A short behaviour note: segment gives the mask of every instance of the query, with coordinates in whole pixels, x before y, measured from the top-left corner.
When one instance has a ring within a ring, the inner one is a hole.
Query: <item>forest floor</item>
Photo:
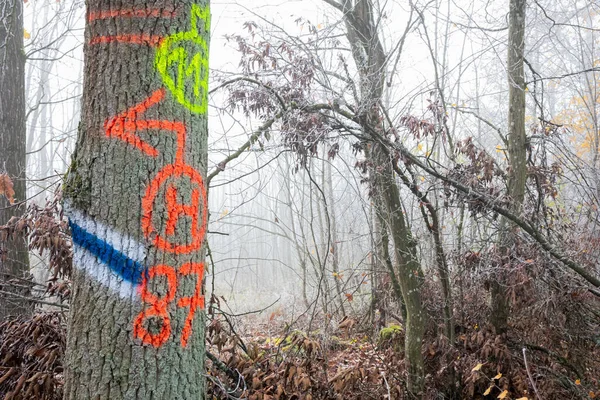
[[[406,388],[406,371],[403,353],[404,329],[400,321],[388,322],[382,329],[375,329],[369,318],[324,319],[320,317],[291,320],[281,313],[237,316],[210,312],[207,327],[207,399],[290,400],[309,400],[412,399]],[[432,319],[422,347],[426,370],[424,399],[509,399],[516,400],[589,399],[600,398],[600,343],[574,336],[574,324],[565,322],[565,329],[570,329],[570,336],[557,324],[551,331],[540,313],[537,318],[515,319],[506,335],[497,335],[483,323],[470,319],[469,323],[457,324],[456,342],[452,346]],[[10,319],[0,323],[0,398],[62,400],[64,350],[66,346],[66,313],[40,313],[29,319]]]
[[[394,321],[376,332],[368,323],[359,324],[357,319],[347,318],[332,324],[313,320],[313,326],[337,326],[328,332],[318,329],[292,329],[283,316],[274,313],[262,319],[247,316],[237,320],[236,325],[229,319],[214,318],[207,331],[209,350],[219,361],[209,363],[208,371],[213,399],[246,398],[250,400],[317,399],[347,400],[362,399],[412,399],[406,388],[406,372],[403,355],[404,331],[400,322]],[[518,328],[503,335],[495,335],[491,329],[476,323],[459,327],[455,345],[451,346],[443,335],[428,334],[423,350],[427,374],[424,399],[592,399],[600,396],[599,368],[600,349],[597,345],[586,354],[590,362],[580,362],[576,349],[565,348],[559,353],[542,346],[525,343]]]

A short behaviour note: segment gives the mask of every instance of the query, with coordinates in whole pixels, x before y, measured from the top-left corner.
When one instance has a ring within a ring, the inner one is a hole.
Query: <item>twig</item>
[[[64,309],[69,309],[69,306],[64,304],[48,302],[42,300],[24,296],[20,295],[19,294],[6,291],[0,290],[0,294],[16,298],[22,300],[31,302],[45,305],[52,306]]]
[[[230,400],[245,400],[245,398],[243,399],[241,397],[237,397],[231,394],[232,393],[233,393],[237,395],[236,391],[233,391],[226,387],[221,380],[217,377],[206,374],[204,374],[204,377],[212,382],[214,386],[217,386],[222,392],[226,397],[226,399]]]
[[[387,398],[391,400],[391,392],[390,387],[383,371],[380,372],[386,386],[388,395],[387,394]]]
[[[527,362],[526,353],[526,348],[524,347],[523,346],[522,351],[524,360],[527,373],[530,381],[533,387],[535,393],[538,400],[542,400],[539,394],[536,386],[532,376]]]
[[[210,352],[206,351],[207,356],[217,368],[226,373],[229,378],[234,382],[238,381],[238,387],[239,385],[239,380],[244,378],[240,375],[241,374],[235,372],[222,362],[214,355]]]
[[[576,367],[571,364],[563,357],[556,353],[545,348],[544,347],[532,344],[524,343],[522,345],[532,350],[537,350],[549,355],[555,358],[564,366],[568,368],[573,372],[574,372],[579,379],[582,379],[582,375]]]
[[[269,305],[261,309],[246,312],[238,314],[231,314],[224,311],[220,309],[216,309],[219,311],[224,315],[226,315],[230,317],[237,317],[249,315],[254,314],[259,314],[265,311],[280,301],[281,297],[278,298],[278,299],[273,302]]]

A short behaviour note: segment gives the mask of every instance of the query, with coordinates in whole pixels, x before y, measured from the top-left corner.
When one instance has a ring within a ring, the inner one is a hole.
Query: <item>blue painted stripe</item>
[[[72,233],[73,243],[88,251],[94,255],[103,263],[109,267],[111,271],[118,275],[124,280],[132,283],[135,285],[141,284],[142,278],[147,270],[142,264],[129,258],[123,253],[116,249],[108,243],[98,238],[70,220],[69,223]]]

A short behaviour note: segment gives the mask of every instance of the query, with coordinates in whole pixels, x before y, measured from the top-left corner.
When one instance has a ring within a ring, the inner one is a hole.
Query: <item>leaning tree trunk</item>
[[[375,173],[374,186],[377,193],[376,207],[380,207],[385,218],[385,223],[392,239],[397,271],[397,275],[406,312],[405,329],[405,355],[408,373],[408,390],[414,397],[419,398],[423,395],[425,375],[424,370],[424,363],[421,351],[426,317],[425,312],[421,299],[421,288],[423,280],[422,269],[417,256],[417,244],[413,237],[402,207],[399,188],[390,165],[391,161],[387,158],[383,149],[375,149],[370,157],[377,167]]]
[[[65,208],[69,217],[74,246],[73,290],[68,329],[65,399],[204,399],[204,300],[202,283],[204,268],[204,241],[207,219],[207,201],[204,181],[207,165],[207,101],[210,4],[208,0],[192,1],[88,0],[84,51],[85,57],[82,117],[76,150],[64,189]]]
[[[508,127],[509,131],[508,138],[509,175],[508,186],[508,194],[510,201],[510,210],[515,215],[521,215],[524,198],[527,175],[526,154],[525,109],[524,46],[526,0],[510,0],[509,7],[509,35],[507,69],[508,73],[509,95]],[[501,267],[491,285],[491,310],[490,321],[498,334],[506,331],[510,308],[507,292],[508,277],[510,265],[506,260],[510,260],[510,250],[513,237],[514,224],[502,219],[499,237],[499,245],[503,261],[507,266]]]
[[[0,191],[9,196],[0,196],[0,225],[5,225],[11,218],[21,216],[25,210],[26,186],[26,147],[25,80],[24,74],[25,60],[23,45],[23,0],[0,0],[0,175],[8,176],[14,185],[12,190],[6,190],[4,179],[0,182]],[[6,293],[24,294],[13,283],[23,286],[19,279],[25,277],[29,270],[28,246],[23,238],[9,237],[0,241],[0,290],[6,294],[0,294],[0,319],[8,315],[28,314],[31,309],[30,305]],[[14,189],[14,195],[10,193]]]
[[[423,358],[421,351],[424,331],[425,313],[421,300],[421,285],[423,277],[411,231],[402,213],[400,194],[392,166],[392,159],[387,156],[387,151],[377,142],[378,137],[373,137],[373,144],[369,157],[371,164],[369,172],[375,195],[374,204],[379,214],[383,216],[392,241],[398,281],[406,311],[405,332],[405,354],[408,374],[407,389],[415,398],[422,398],[425,379]],[[373,131],[377,131],[377,135],[384,136],[379,109],[383,95],[387,57],[378,35],[372,2],[368,0],[344,0],[336,4],[344,13],[345,23],[353,57],[358,69],[360,82],[360,119],[365,122],[363,127],[368,135],[372,135]]]

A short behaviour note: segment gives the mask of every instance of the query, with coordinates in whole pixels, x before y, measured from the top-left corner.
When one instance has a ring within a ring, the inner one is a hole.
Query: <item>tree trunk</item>
[[[203,294],[204,246],[208,209],[204,183],[207,165],[207,102],[210,1],[88,0],[84,50],[85,58],[82,116],[76,149],[64,189],[65,208],[69,217],[74,246],[73,293],[69,320],[66,365],[65,399],[204,399],[204,298]]]
[[[420,398],[423,394],[424,384],[424,364],[421,351],[424,332],[425,314],[421,300],[421,286],[423,279],[422,269],[417,257],[416,243],[412,237],[411,231],[405,219],[400,198],[400,193],[390,165],[391,160],[385,160],[385,156],[382,150],[376,150],[371,157],[374,161],[378,172],[375,179],[375,186],[378,198],[375,205],[382,207],[385,221],[394,245],[393,249],[395,254],[398,282],[401,289],[403,301],[406,309],[405,324],[405,355],[408,373],[408,389],[414,397]]]
[[[26,188],[26,134],[25,93],[25,57],[23,47],[23,0],[0,0],[0,175],[7,174],[14,185],[14,204],[5,196],[0,196],[0,225],[5,225],[12,217],[20,217],[25,210]],[[23,238],[10,237],[0,243],[0,289],[4,292],[12,292],[23,295],[23,290],[18,289],[10,280],[22,287],[24,285],[18,279],[27,277],[29,270],[29,261],[27,243]],[[0,320],[8,315],[24,315],[31,312],[31,304],[0,294]]]
[[[374,144],[369,155],[372,164],[369,171],[375,195],[374,202],[378,213],[385,216],[385,222],[394,246],[394,255],[398,281],[406,309],[405,330],[405,353],[408,375],[407,387],[412,396],[422,398],[424,387],[424,366],[421,350],[424,331],[425,312],[421,302],[421,289],[422,273],[411,232],[402,212],[400,193],[395,178],[391,159],[386,156],[387,151],[378,144]],[[359,71],[361,100],[360,109],[360,118],[365,122],[366,134],[372,129],[382,131],[381,117],[379,110],[383,94],[387,58],[377,32],[372,1],[367,0],[345,0],[339,4],[344,13],[347,36],[351,46],[353,57]]]
[[[325,210],[329,212],[330,227],[329,225],[330,245],[330,249],[334,279],[335,287],[340,309],[343,317],[346,317],[346,311],[344,305],[345,296],[342,295],[342,289],[341,280],[342,278],[339,274],[340,270],[339,255],[341,251],[339,244],[338,246],[337,226],[337,222],[334,193],[333,189],[332,168],[330,161],[325,161],[324,157],[323,166],[325,176],[323,185],[325,193],[327,206]],[[350,302],[348,305],[351,310],[352,308]]]
[[[508,57],[507,68],[508,72],[509,96],[508,127],[509,127],[508,148],[509,168],[508,195],[510,199],[510,210],[517,215],[521,214],[527,176],[526,152],[525,113],[524,44],[526,0],[510,0]],[[491,282],[491,310],[490,321],[498,334],[506,331],[510,308],[507,293],[508,275],[509,271],[501,267],[498,276]],[[500,247],[503,260],[510,259],[508,255],[512,240],[513,224],[503,218],[499,237]]]

